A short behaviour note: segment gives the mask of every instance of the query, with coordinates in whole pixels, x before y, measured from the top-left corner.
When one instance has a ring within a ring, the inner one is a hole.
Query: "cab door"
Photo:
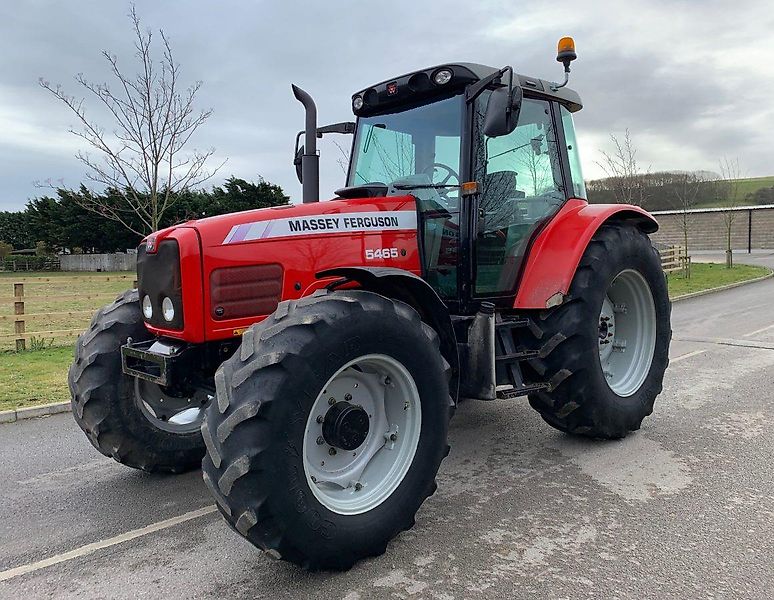
[[[476,210],[473,220],[472,243],[472,257],[474,275],[473,298],[513,296],[516,290],[519,272],[535,232],[556,213],[568,197],[567,177],[563,169],[566,159],[566,148],[557,104],[538,98],[524,98],[516,127],[509,135],[490,138],[481,133],[483,120],[489,95],[485,93],[477,99],[473,117],[472,173],[479,186]]]

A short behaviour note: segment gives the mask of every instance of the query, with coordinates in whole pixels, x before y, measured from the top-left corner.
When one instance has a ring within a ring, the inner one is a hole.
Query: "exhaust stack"
[[[304,153],[301,158],[302,180],[302,199],[303,203],[319,202],[319,157],[316,150],[317,124],[317,111],[315,103],[311,96],[296,85],[292,85],[293,94],[303,105],[305,109],[305,136]]]

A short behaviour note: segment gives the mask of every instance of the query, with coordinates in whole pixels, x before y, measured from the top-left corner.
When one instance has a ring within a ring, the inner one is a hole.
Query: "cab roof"
[[[368,116],[385,112],[392,112],[398,105],[411,104],[414,97],[423,99],[422,104],[439,98],[456,94],[469,85],[485,78],[501,70],[495,67],[474,63],[457,62],[437,65],[385,80],[353,94],[353,101],[358,95],[364,99],[364,106],[359,110],[352,109],[357,116]],[[567,87],[552,89],[552,82],[542,79],[514,73],[514,78],[527,93],[532,92],[538,95],[560,102],[572,112],[578,112],[582,107],[582,101],[577,92]],[[433,75],[443,69],[451,70],[453,75],[449,83],[441,85],[434,83]]]

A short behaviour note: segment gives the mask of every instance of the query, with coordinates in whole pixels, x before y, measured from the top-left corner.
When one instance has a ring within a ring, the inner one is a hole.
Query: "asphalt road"
[[[311,574],[264,556],[231,531],[215,512],[198,472],[176,477],[147,475],[121,466],[95,453],[68,414],[0,426],[0,598],[183,598],[206,597],[363,599],[368,598],[770,598],[774,596],[774,434],[774,278],[748,286],[679,303],[673,309],[674,342],[664,391],[641,431],[620,442],[574,440],[548,428],[524,401],[470,402],[461,405],[451,427],[452,452],[439,473],[439,490],[419,512],[416,528],[397,537],[383,557],[360,563],[349,572]]]

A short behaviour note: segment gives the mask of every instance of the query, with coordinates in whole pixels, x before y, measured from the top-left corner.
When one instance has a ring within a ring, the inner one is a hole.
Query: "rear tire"
[[[154,426],[150,417],[146,415],[138,404],[136,378],[125,375],[122,371],[120,347],[131,337],[135,342],[151,338],[143,323],[137,289],[126,292],[111,304],[99,310],[93,318],[89,329],[77,339],[74,361],[69,370],[68,381],[72,398],[72,409],[75,420],[97,450],[125,465],[142,470],[178,473],[198,468],[204,452],[204,443],[198,429],[184,433],[177,433]]]
[[[207,448],[202,474],[222,514],[232,528],[266,553],[311,569],[347,569],[362,558],[383,554],[391,538],[414,525],[414,516],[424,500],[436,490],[435,475],[448,449],[446,438],[452,403],[448,387],[450,368],[440,353],[438,336],[410,306],[366,291],[320,292],[306,299],[282,302],[275,313],[246,331],[240,349],[216,373],[217,400],[208,407],[202,429]],[[398,411],[421,410],[398,433],[414,445],[399,457],[391,459],[389,452],[400,450],[402,437],[390,443],[390,430],[379,429],[373,414],[368,414],[368,431],[346,451],[332,443],[325,428],[330,410],[342,403],[342,373],[347,374],[347,393],[343,399],[370,413],[369,402],[381,393],[387,406],[389,397]],[[365,452],[373,438],[376,448],[357,485],[348,479],[338,486],[318,481],[335,460],[356,463],[349,453]],[[382,368],[402,379],[402,384],[385,378]],[[380,466],[387,460],[395,460],[394,468]],[[373,463],[373,479],[365,479]],[[356,371],[345,370],[354,362]]]
[[[652,412],[656,397],[662,390],[663,376],[668,364],[668,352],[671,335],[670,322],[671,307],[659,256],[646,234],[631,225],[612,224],[603,226],[593,237],[580,262],[565,302],[560,306],[533,316],[531,347],[541,349],[540,357],[529,362],[532,381],[550,381],[550,390],[529,395],[530,404],[552,426],[564,432],[598,438],[619,439],[640,428],[642,420]],[[628,304],[614,298],[614,294],[628,298]],[[607,327],[618,318],[618,330]],[[627,339],[619,332],[626,328]]]

